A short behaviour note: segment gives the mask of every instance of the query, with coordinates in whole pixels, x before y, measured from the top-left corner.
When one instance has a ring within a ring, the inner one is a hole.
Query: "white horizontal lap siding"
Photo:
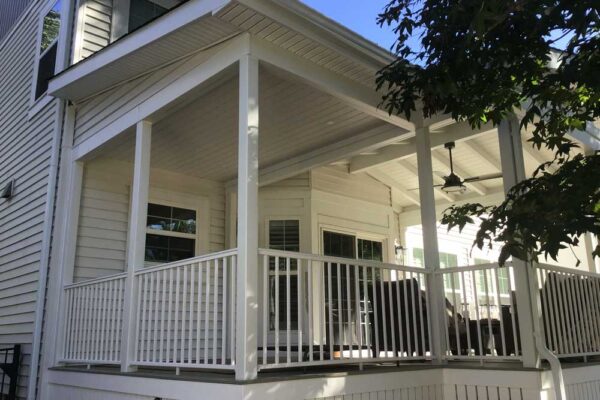
[[[0,190],[12,179],[16,179],[16,195],[10,200],[0,200],[0,349],[21,343],[24,355],[20,370],[18,394],[20,399],[27,395],[27,383],[30,370],[35,314],[40,272],[42,243],[53,137],[56,114],[56,102],[51,102],[34,115],[29,116],[30,102],[34,81],[34,69],[40,11],[48,2],[39,0],[25,1],[12,1],[2,8],[2,19],[10,17],[10,13],[20,8],[21,18],[14,17],[12,29],[6,33],[0,26],[0,68],[3,78],[0,94],[0,180]]]
[[[75,281],[79,281],[123,272],[125,268],[129,205],[129,182],[127,178],[116,174],[111,176],[103,171],[91,165],[85,169],[82,192],[79,221],[74,276]]]
[[[83,16],[82,37],[80,53],[80,58],[85,59],[108,45],[111,39],[112,16],[113,10],[113,0],[85,0],[83,3]]]

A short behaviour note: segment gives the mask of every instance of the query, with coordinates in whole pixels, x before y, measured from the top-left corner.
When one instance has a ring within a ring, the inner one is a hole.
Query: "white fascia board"
[[[585,150],[587,150],[591,152],[596,151],[600,151],[600,129],[590,122],[587,125],[585,130],[576,130],[570,133],[571,136],[582,144]]]
[[[153,22],[127,35],[106,47],[90,57],[72,66],[51,79],[49,83],[48,93],[52,95],[66,86],[131,53],[175,31],[188,24],[208,15],[213,15],[229,4],[231,0],[191,0]]]
[[[351,80],[292,53],[260,39],[251,38],[251,50],[254,55],[261,60],[302,79],[312,86],[339,99],[360,111],[386,122],[399,127],[407,131],[414,131],[415,127],[413,123],[395,115],[391,115],[386,111],[379,108],[381,96],[376,90]]]

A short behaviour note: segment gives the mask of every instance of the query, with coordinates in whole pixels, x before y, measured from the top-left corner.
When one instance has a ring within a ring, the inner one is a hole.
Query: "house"
[[[551,399],[565,389],[570,399],[595,399],[600,391],[599,367],[593,363],[600,352],[600,269],[590,253],[597,238],[585,236],[578,247],[550,264],[527,265],[518,259],[499,269],[494,252],[469,252],[476,225],[459,234],[437,227],[440,214],[449,205],[472,200],[492,205],[503,200],[504,191],[552,155],[524,144],[529,132],[520,132],[513,117],[496,128],[485,125],[476,131],[445,116],[409,120],[380,111],[373,75],[393,58],[387,52],[295,0],[32,0],[20,3],[22,13],[6,13],[1,21],[0,64],[4,77],[0,94],[0,187],[4,192],[0,204],[0,344],[22,346],[24,357],[20,366],[19,399],[370,399]],[[600,149],[598,128],[572,133],[584,152]],[[445,181],[450,170],[464,180],[454,185]],[[574,253],[585,267],[575,268]]]

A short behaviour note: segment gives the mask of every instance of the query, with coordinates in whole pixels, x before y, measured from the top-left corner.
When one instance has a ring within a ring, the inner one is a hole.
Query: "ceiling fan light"
[[[441,189],[445,192],[450,194],[455,193],[463,193],[466,191],[466,187],[464,185],[460,184],[451,184],[449,185],[443,185]]]

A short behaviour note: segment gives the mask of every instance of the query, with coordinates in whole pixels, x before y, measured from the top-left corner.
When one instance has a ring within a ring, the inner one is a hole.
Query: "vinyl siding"
[[[79,51],[79,59],[84,59],[105,47],[110,43],[111,39],[113,4],[113,0],[84,0],[81,11],[83,14],[81,30],[81,47]]]
[[[2,10],[0,14],[0,42],[4,38],[22,14],[25,9],[33,0],[9,0],[2,2],[1,6]]]
[[[106,159],[89,163],[85,168],[80,208],[74,276],[75,282],[118,273],[125,271],[128,227],[131,177],[132,164]],[[181,194],[187,196],[195,196],[208,199],[209,205],[209,215],[204,217],[209,222],[206,231],[208,238],[198,238],[205,241],[205,252],[215,252],[225,249],[225,191],[221,184],[204,181],[168,172],[152,169],[150,191],[160,191],[165,196]]]
[[[16,179],[16,194],[11,200],[0,200],[0,349],[17,344],[23,344],[24,357],[20,370],[18,395],[21,399],[28,393],[26,388],[30,367],[36,305],[49,174],[56,113],[56,102],[51,102],[33,116],[29,115],[40,12],[47,1],[10,1],[11,5],[3,6],[0,27],[0,69],[4,78],[0,95],[0,189],[11,179]],[[12,19],[10,31],[6,24],[6,19]],[[20,18],[26,7],[27,14]]]

